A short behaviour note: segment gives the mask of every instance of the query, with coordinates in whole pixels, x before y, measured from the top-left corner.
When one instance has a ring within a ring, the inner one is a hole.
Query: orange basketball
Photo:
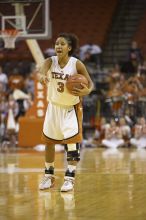
[[[83,88],[81,84],[81,83],[86,85],[87,87],[88,85],[88,81],[85,76],[84,76],[80,74],[75,74],[71,76],[70,76],[67,81],[66,84],[66,86],[69,92],[72,93],[73,89],[76,88],[82,89]]]

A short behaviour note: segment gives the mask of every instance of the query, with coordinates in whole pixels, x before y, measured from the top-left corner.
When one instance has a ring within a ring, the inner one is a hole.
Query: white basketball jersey
[[[48,74],[49,76],[48,90],[48,94],[47,95],[48,101],[50,101],[55,104],[68,106],[75,105],[80,101],[78,96],[75,96],[69,93],[66,87],[66,82],[69,77],[69,76],[73,75],[77,73],[76,65],[77,59],[71,56],[68,62],[65,66],[64,68],[61,68],[58,63],[58,58],[57,56],[53,56],[51,57],[52,61],[52,64]]]

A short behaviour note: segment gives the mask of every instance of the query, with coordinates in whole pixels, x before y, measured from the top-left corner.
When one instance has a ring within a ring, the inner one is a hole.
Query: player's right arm
[[[38,73],[38,80],[39,80],[41,84],[47,84],[49,81],[48,77],[48,73],[52,63],[52,59],[51,58],[47,58],[39,68]]]

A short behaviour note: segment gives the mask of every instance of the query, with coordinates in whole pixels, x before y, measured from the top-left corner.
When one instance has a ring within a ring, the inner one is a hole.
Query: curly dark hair
[[[75,34],[71,33],[61,33],[58,35],[58,37],[62,37],[66,39],[67,41],[69,46],[71,46],[71,50],[69,52],[69,56],[70,56],[76,53],[76,51],[78,48],[79,44],[79,40],[77,36]]]

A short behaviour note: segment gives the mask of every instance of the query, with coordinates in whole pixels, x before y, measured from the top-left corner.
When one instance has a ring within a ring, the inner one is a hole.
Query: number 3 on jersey
[[[58,86],[57,91],[62,93],[63,91],[64,93],[64,83],[60,82],[57,83]]]

